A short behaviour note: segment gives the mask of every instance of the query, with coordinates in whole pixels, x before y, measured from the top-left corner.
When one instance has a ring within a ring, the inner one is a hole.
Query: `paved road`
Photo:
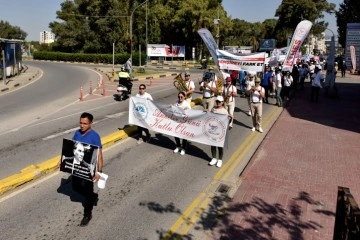
[[[173,154],[174,142],[172,138],[152,133],[156,137],[148,144],[136,145],[135,139],[130,138],[124,142],[119,143],[105,153],[105,170],[110,176],[108,188],[100,193],[99,205],[94,212],[94,217],[89,227],[85,230],[76,227],[81,217],[81,206],[76,195],[70,190],[66,174],[56,172],[48,178],[30,185],[26,188],[4,198],[1,203],[0,216],[8,216],[7,221],[1,219],[1,227],[0,231],[4,237],[15,239],[67,239],[77,237],[81,239],[93,238],[98,239],[113,239],[117,237],[121,239],[158,239],[164,236],[176,221],[191,212],[195,211],[201,214],[208,205],[204,205],[197,211],[194,202],[213,196],[221,186],[228,186],[233,195],[237,188],[239,174],[265,135],[250,132],[251,120],[244,112],[247,108],[247,100],[238,98],[234,126],[229,135],[229,146],[225,151],[224,166],[220,169],[208,166],[210,150],[208,146],[193,143],[184,157]],[[65,128],[59,128],[57,137],[49,139],[47,133],[40,138],[52,146],[52,151],[47,147],[41,146],[47,151],[38,151],[40,156],[59,151],[60,141],[63,137],[71,137],[73,131],[77,126],[79,113],[85,109],[89,110],[95,114],[96,118],[94,128],[104,135],[126,126],[127,107],[126,102],[115,102],[110,95],[104,96],[93,94],[62,112],[54,114],[35,124],[39,131],[51,125],[60,126],[65,123]],[[176,99],[176,92],[172,84],[172,77],[159,79],[163,83],[158,85],[158,80],[154,80],[149,90],[155,98],[167,103],[173,103]],[[282,109],[266,104],[264,111],[264,120],[265,132],[272,125]],[[62,118],[65,113],[66,119]]]

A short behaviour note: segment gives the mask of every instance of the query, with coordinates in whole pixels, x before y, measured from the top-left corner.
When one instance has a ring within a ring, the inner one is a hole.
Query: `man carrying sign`
[[[80,143],[90,144],[98,147],[97,166],[97,171],[92,177],[92,182],[85,178],[81,178],[78,176],[72,175],[72,187],[74,191],[85,197],[84,208],[84,215],[82,220],[79,226],[87,226],[92,217],[92,211],[94,204],[97,200],[98,195],[94,191],[94,182],[97,182],[99,180],[103,165],[102,147],[101,140],[99,134],[92,129],[93,115],[89,113],[85,112],[80,115],[80,128],[75,133],[72,140],[76,142],[74,150],[74,164],[79,164],[82,162],[84,163],[83,159],[84,155],[84,145]],[[63,158],[60,165],[64,160]]]

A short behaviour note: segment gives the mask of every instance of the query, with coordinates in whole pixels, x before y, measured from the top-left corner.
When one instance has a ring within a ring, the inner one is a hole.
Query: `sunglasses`
[[[182,96],[178,96],[179,99],[185,98]]]
[[[141,87],[143,88],[139,88],[139,90],[145,90],[145,88]]]

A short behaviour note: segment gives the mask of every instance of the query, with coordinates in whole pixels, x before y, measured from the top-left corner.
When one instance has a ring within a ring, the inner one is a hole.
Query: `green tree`
[[[27,33],[17,26],[12,26],[9,22],[1,20],[0,23],[0,36],[1,38],[10,39],[18,39],[23,40],[27,37]]]
[[[346,31],[347,23],[360,23],[360,12],[359,14],[360,6],[360,1],[356,0],[344,0],[344,2],[340,4],[339,10],[336,12],[338,31],[338,36],[339,42],[342,46],[344,49],[346,46]]]
[[[49,26],[56,37],[57,41],[54,45],[54,49],[67,52],[109,53],[112,51],[112,44],[116,42],[116,51],[124,51],[125,47],[125,41],[128,37],[129,21],[129,16],[128,11],[129,1],[111,0],[94,0],[90,1],[84,0],[76,0],[72,1],[68,0],[61,4],[61,10],[57,12],[57,17],[63,21],[61,22],[51,22]]]
[[[332,13],[335,9],[335,4],[329,3],[325,0],[283,0],[277,9],[275,15],[277,17],[279,17],[275,30],[277,37],[278,45],[282,45],[285,46],[287,41],[287,37],[291,37],[299,22],[306,19],[314,23],[317,22],[313,26],[311,31],[314,35],[319,36],[327,27],[329,24],[321,20],[324,18],[324,12]]]

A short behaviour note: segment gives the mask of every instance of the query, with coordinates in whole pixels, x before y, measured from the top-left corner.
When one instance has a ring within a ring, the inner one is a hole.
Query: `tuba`
[[[223,87],[223,77],[219,75],[218,76],[218,77],[216,81],[215,80],[217,92],[218,95],[221,95]]]
[[[173,83],[174,87],[180,92],[185,92],[189,91],[188,87],[187,87],[185,82],[182,77],[182,73],[178,74],[174,79],[175,81]],[[191,96],[186,96],[186,98],[190,97]]]

